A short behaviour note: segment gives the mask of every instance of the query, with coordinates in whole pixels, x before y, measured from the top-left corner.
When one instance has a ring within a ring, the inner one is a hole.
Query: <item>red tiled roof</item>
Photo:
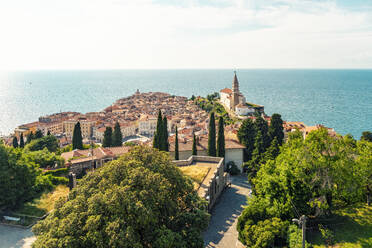
[[[220,90],[220,92],[228,94],[231,94],[232,92],[232,90],[228,88],[227,88]]]

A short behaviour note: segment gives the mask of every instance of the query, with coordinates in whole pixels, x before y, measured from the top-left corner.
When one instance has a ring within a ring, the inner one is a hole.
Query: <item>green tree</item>
[[[42,168],[51,167],[55,166],[55,164],[60,167],[64,166],[64,159],[53,152],[51,152],[45,147],[44,149],[36,151],[31,151],[23,152],[21,157],[23,162],[27,164],[34,164],[38,167]]]
[[[169,136],[168,131],[167,118],[164,114],[163,121],[163,123],[161,127],[161,138],[160,143],[161,149],[159,150],[165,151],[169,151],[169,147],[168,136]]]
[[[0,210],[8,209],[12,209],[18,207],[26,201],[31,199],[34,195],[34,190],[35,182],[37,174],[35,169],[33,166],[22,163],[19,161],[20,153],[15,150],[11,148],[5,148],[4,145],[0,145]]]
[[[362,131],[362,135],[360,139],[363,140],[367,141],[372,142],[372,132],[368,131],[364,131],[363,133]]]
[[[175,160],[179,160],[179,150],[178,135],[178,129],[176,125],[175,141]]]
[[[79,187],[74,188],[70,193],[68,202],[59,201],[56,205],[55,210],[45,219],[39,222],[34,226],[33,231],[37,236],[34,247],[124,247],[203,247],[203,240],[201,234],[208,224],[209,215],[205,209],[205,202],[201,200],[193,188],[192,181],[184,177],[182,173],[170,160],[169,155],[147,147],[136,146],[127,154],[116,160],[109,163],[84,177],[79,183]]]
[[[257,131],[253,122],[251,119],[245,119],[242,123],[242,124],[238,131],[237,135],[240,143],[241,143],[246,147],[245,151],[246,157],[245,161],[247,161],[251,159],[254,148],[255,139]]]
[[[218,130],[217,147],[217,157],[225,157],[225,144],[224,127],[224,120],[222,116],[220,116],[218,126]]]
[[[34,139],[35,139],[33,132],[29,132],[27,136],[27,141],[26,139],[27,145],[29,143]]]
[[[35,139],[38,139],[43,137],[44,136],[41,130],[38,129],[35,134]]]
[[[162,131],[163,119],[162,114],[160,108],[159,110],[157,120],[157,125],[156,130],[154,135],[153,144],[153,148],[159,149],[159,150],[161,149]]]
[[[46,148],[51,152],[55,152],[57,151],[59,147],[59,143],[58,139],[54,136],[52,135],[48,135],[50,136],[45,136],[39,139],[35,139],[33,140],[25,146],[25,152],[31,151],[35,151],[42,150],[45,148]]]
[[[268,126],[267,121],[260,116],[258,117],[257,117],[254,123],[256,128],[257,132],[261,132],[264,148],[265,149],[269,147],[270,145],[270,138],[268,134]]]
[[[253,180],[256,176],[261,164],[264,163],[264,151],[265,149],[263,139],[261,132],[258,132],[255,138],[255,147],[252,153],[252,159],[245,164],[249,182],[254,186],[254,184]]]
[[[273,161],[272,157],[260,165],[256,177],[252,179],[254,185],[253,196],[248,199],[248,204],[239,218],[237,228],[239,232],[239,239],[245,244],[251,247],[259,241],[265,240],[268,236],[261,230],[257,229],[264,222],[273,218],[278,218],[284,221],[289,221],[296,216],[295,212],[310,216],[319,222],[326,216],[331,214],[336,207],[334,203],[338,202],[341,206],[362,200],[362,194],[368,194],[366,187],[370,182],[371,161],[372,147],[367,147],[365,141],[357,142],[349,136],[340,136],[334,137],[329,135],[327,130],[323,128],[312,132],[304,139],[299,131],[289,134],[288,140],[280,149],[280,153]],[[278,150],[274,147],[275,139],[266,154],[271,150]],[[275,235],[275,240],[280,237]]]
[[[265,161],[271,160],[275,160],[275,158],[279,155],[280,151],[280,147],[278,141],[277,142],[277,137],[275,137],[274,140],[271,141],[271,145],[270,146],[266,151],[264,155],[265,159]]]
[[[14,148],[17,148],[18,146],[18,140],[16,136],[14,136],[13,139],[12,144]]]
[[[197,153],[197,140],[195,139],[197,139],[194,133],[193,135],[193,140],[192,151],[192,155],[195,155],[196,157]]]
[[[120,126],[118,122],[116,122],[114,129],[112,140],[113,146],[122,146],[122,142],[123,136],[121,131]]]
[[[77,122],[74,127],[72,141],[73,149],[83,149],[82,135],[81,130],[80,122]]]
[[[213,111],[210,115],[209,124],[208,145],[208,156],[216,156],[216,134],[215,117],[214,113]]]
[[[280,114],[274,113],[271,117],[271,122],[268,133],[271,140],[272,140],[276,137],[279,144],[280,145],[282,145],[284,137],[283,125],[283,121]]]
[[[112,145],[112,128],[110,127],[106,127],[104,134],[103,142],[102,146],[105,147],[111,147]]]
[[[20,138],[20,142],[19,147],[24,148],[25,145],[23,135],[21,132]]]
[[[51,135],[50,129],[49,131],[48,129],[47,135]]]
[[[370,206],[372,194],[372,142],[366,141],[367,140],[363,140],[357,143],[358,156],[356,160],[356,169],[358,180],[362,188],[364,189],[363,192],[365,192],[367,204]]]

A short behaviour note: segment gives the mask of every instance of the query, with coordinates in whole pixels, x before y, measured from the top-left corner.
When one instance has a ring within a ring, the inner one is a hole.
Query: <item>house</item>
[[[243,151],[246,147],[237,141],[232,139],[225,139],[225,162],[226,164],[232,160],[242,172],[243,165]],[[192,149],[193,141],[191,137],[189,138],[180,138],[178,143],[179,147],[179,159],[182,160],[188,159],[192,154]],[[203,156],[207,156],[208,144],[208,139],[205,135],[197,138],[197,155]],[[175,152],[175,138],[170,139],[170,147],[169,149],[171,158],[174,158]]]
[[[80,150],[77,149],[69,152],[61,153],[61,157],[65,159],[65,165],[70,168],[70,171],[78,175],[82,173],[85,170],[94,169],[98,168],[102,166],[107,162],[111,161],[128,152],[130,147],[123,146],[121,147],[99,147],[94,149]]]

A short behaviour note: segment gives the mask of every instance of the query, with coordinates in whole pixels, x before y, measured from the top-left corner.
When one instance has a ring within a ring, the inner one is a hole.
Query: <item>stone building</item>
[[[225,163],[232,161],[236,164],[238,168],[242,171],[243,163],[243,150],[246,148],[236,140],[229,139],[225,139]],[[180,138],[179,141],[179,159],[182,160],[189,158],[192,154],[192,147],[193,141],[189,139],[184,139]],[[207,156],[208,144],[208,138],[204,137],[199,137],[197,143],[197,155],[203,156]],[[174,158],[175,152],[175,143],[174,139],[170,141],[170,147],[169,149],[171,158]]]
[[[111,161],[128,152],[130,147],[123,146],[121,147],[99,147],[94,149],[80,150],[77,149],[69,152],[61,153],[61,157],[65,159],[65,166],[69,167],[70,171],[78,175],[81,174],[84,170],[88,170],[98,168],[102,166],[107,162]]]
[[[236,111],[236,106],[240,104],[244,104],[245,106],[246,100],[244,96],[239,90],[239,84],[237,76],[235,70],[234,72],[234,76],[231,89],[227,88],[221,90],[220,93],[220,100],[223,105],[227,108],[234,112]]]

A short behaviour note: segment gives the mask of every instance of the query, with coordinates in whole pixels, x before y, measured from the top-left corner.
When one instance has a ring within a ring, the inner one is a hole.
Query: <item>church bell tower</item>
[[[234,76],[232,84],[232,97],[230,102],[230,106],[231,110],[235,111],[235,107],[239,104],[239,83],[237,78],[236,71],[234,71]]]

